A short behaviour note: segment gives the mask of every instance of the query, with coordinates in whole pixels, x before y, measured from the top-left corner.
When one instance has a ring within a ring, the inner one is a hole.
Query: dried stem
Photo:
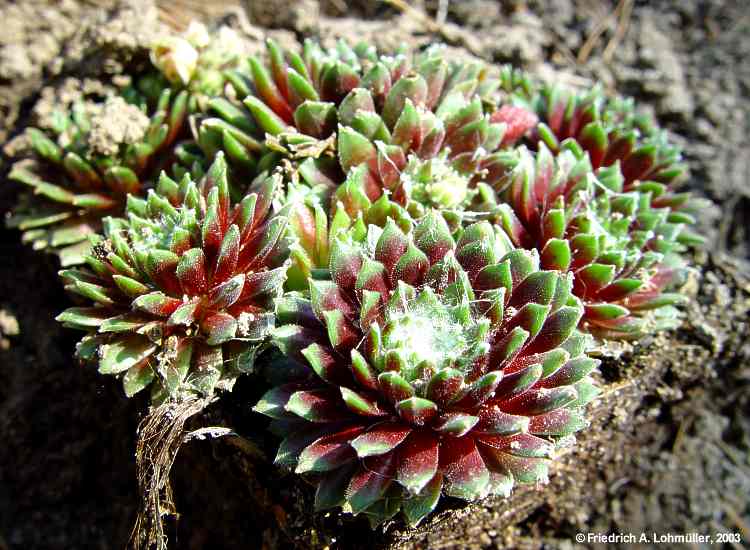
[[[603,53],[603,60],[608,63],[610,62],[615,50],[624,37],[628,29],[632,12],[633,4],[633,0],[621,0],[616,11],[619,10],[619,17],[617,27],[614,36],[607,45]]]
[[[723,506],[724,510],[728,517],[739,530],[742,534],[745,541],[750,540],[750,527],[743,519],[737,511],[731,506],[724,501]]]
[[[599,23],[588,37],[578,53],[576,61],[580,65],[586,63],[593,49],[598,42],[600,38],[609,27],[611,23],[612,16],[611,15],[603,19]]]
[[[404,0],[382,0],[386,3],[392,6],[405,14],[410,16],[419,21],[431,32],[436,33],[441,33],[443,29],[441,24],[432,19],[429,15],[418,9],[413,7]]]
[[[446,21],[450,0],[438,0],[438,7],[436,15],[436,21],[438,25],[443,25]]]
[[[152,410],[139,425],[139,434],[136,451],[136,469],[141,502],[135,524],[131,534],[129,546],[135,550],[167,550],[167,541],[162,522],[162,516],[175,513],[172,491],[169,479],[169,473],[184,439],[184,425],[193,416],[205,408],[211,401],[204,399],[191,399],[178,403],[165,403]]]
[[[609,30],[614,21],[618,21],[614,36],[609,42],[604,50],[603,57],[605,61],[609,62],[616,48],[624,37],[628,28],[633,5],[633,0],[620,0],[612,13],[602,19],[596,26],[579,51],[577,57],[577,64],[585,64],[594,48],[597,44],[604,33]]]
[[[159,16],[160,20],[174,30],[179,32],[184,31],[192,20],[210,21],[215,19],[229,11],[243,11],[240,1],[220,2],[207,2],[203,0],[157,0],[156,4],[159,11]]]

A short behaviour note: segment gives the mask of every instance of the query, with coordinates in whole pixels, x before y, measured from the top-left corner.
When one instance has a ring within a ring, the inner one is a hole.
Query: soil
[[[443,23],[436,2],[423,2],[421,12],[404,12],[387,3],[302,0],[284,5],[253,0],[232,6],[187,0],[151,4],[147,0],[62,2],[36,0],[0,6],[4,30],[0,43],[0,141],[6,141],[1,176],[4,180],[12,156],[22,148],[21,130],[30,123],[44,125],[53,107],[80,97],[99,95],[131,65],[144,58],[144,46],[165,25],[186,26],[190,14],[234,25],[251,48],[259,48],[266,31],[287,45],[303,38],[366,40],[388,50],[405,41],[416,48],[435,41],[446,42],[452,54],[476,56],[497,63],[510,62],[549,78],[580,87],[598,80],[609,90],[633,96],[665,126],[683,149],[692,174],[685,186],[716,203],[699,221],[711,252],[696,255],[696,270],[685,290],[695,296],[681,329],[634,346],[611,346],[605,353],[600,379],[603,394],[592,407],[592,426],[559,462],[547,486],[518,488],[510,499],[490,499],[470,506],[447,500],[430,520],[412,532],[395,522],[371,534],[363,521],[339,514],[310,515],[312,490],[294,476],[283,475],[268,464],[275,443],[250,409],[262,388],[251,376],[240,381],[233,392],[192,420],[189,427],[226,426],[235,435],[191,440],[180,452],[172,474],[178,517],[167,520],[173,548],[560,548],[596,547],[575,542],[575,533],[695,533],[742,532],[745,545],[750,544],[750,418],[749,270],[750,239],[750,151],[746,144],[750,123],[750,18],[744,0],[627,1],[615,3],[580,0],[451,1]],[[76,335],[60,328],[53,318],[69,302],[56,280],[56,261],[20,245],[17,233],[2,228],[0,260],[0,549],[120,548],[126,545],[138,505],[134,465],[136,430],[147,404],[142,400],[126,400],[118,384],[70,360]],[[5,213],[16,199],[13,183],[0,183],[0,212]]]

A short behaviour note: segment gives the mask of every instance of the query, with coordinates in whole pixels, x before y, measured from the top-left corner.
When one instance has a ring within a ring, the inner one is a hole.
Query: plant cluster
[[[59,117],[52,136],[34,128],[27,133],[36,156],[18,163],[10,177],[31,188],[8,222],[22,230],[24,240],[61,254],[65,286],[79,302],[57,318],[67,326],[84,331],[76,355],[105,374],[120,375],[128,397],[150,387],[152,404],[229,391],[238,375],[263,369],[269,388],[254,410],[271,418],[270,431],[282,438],[275,462],[302,475],[316,486],[315,509],[336,508],[366,516],[374,527],[400,513],[413,526],[434,510],[443,495],[471,501],[490,495],[508,495],[516,483],[543,482],[560,446],[574,444],[574,434],[587,426],[585,405],[595,397],[593,346],[602,339],[638,338],[677,325],[683,296],[677,290],[688,266],[685,251],[701,242],[691,230],[698,201],[676,188],[684,172],[679,152],[656,125],[637,114],[631,101],[608,98],[599,90],[579,93],[537,83],[519,71],[448,58],[440,47],[382,55],[369,46],[340,43],[330,50],[306,41],[301,52],[285,51],[269,40],[265,61],[217,44],[201,26],[191,26],[186,35],[158,41],[150,56],[156,69],[92,115],[82,105]],[[111,102],[127,102],[132,123],[116,143],[102,139],[94,117],[105,117]]]

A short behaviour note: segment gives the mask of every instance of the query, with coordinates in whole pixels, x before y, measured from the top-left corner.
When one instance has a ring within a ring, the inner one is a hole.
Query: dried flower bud
[[[186,39],[174,36],[161,38],[152,48],[151,53],[151,62],[164,74],[167,79],[173,83],[185,86],[189,83],[196,69],[199,55],[195,47]]]
[[[193,20],[189,24],[187,29],[184,34],[184,38],[197,49],[200,49],[204,48],[210,44],[211,40],[210,36],[206,27],[203,23]]]

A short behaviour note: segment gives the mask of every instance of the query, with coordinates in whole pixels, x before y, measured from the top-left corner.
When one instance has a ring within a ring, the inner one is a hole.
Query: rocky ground
[[[185,26],[191,13],[205,19],[221,17],[239,29],[251,48],[268,32],[289,45],[304,37],[364,39],[388,50],[404,40],[416,47],[435,41],[446,42],[456,55],[474,55],[496,63],[511,63],[577,87],[598,81],[608,90],[634,96],[645,111],[651,111],[681,145],[692,174],[686,186],[715,202],[700,222],[712,255],[700,258],[693,291],[697,295],[684,329],[619,356],[605,359],[601,381],[608,388],[626,387],[597,404],[597,437],[582,440],[580,449],[566,458],[548,489],[521,491],[508,503],[493,502],[465,508],[450,503],[427,528],[411,534],[394,527],[372,538],[373,545],[412,548],[573,548],[575,532],[743,532],[746,545],[750,539],[750,419],[750,348],[747,337],[748,259],[750,252],[750,151],[745,143],[750,127],[750,16],[745,0],[621,1],[570,0],[460,1],[424,3],[418,12],[402,3],[299,0],[286,6],[252,0],[233,6],[186,0],[154,4],[135,0],[122,5],[103,0],[49,2],[34,0],[0,6],[4,26],[0,44],[0,140],[6,141],[1,177],[20,144],[15,138],[27,123],[44,124],[53,106],[70,103],[79,93],[96,94],[131,63],[143,57],[143,47],[164,25]],[[70,363],[74,337],[51,320],[67,301],[55,280],[56,263],[19,245],[17,234],[4,229],[0,247],[0,537],[0,549],[121,548],[129,536],[137,504],[133,457],[136,426],[146,403],[125,400],[116,384]],[[279,479],[256,455],[271,445],[252,424],[248,406],[256,390],[249,379],[226,401],[195,420],[196,426],[230,422],[242,437],[189,443],[174,468],[175,490],[180,520],[170,528],[177,548],[361,547],[362,524],[334,516],[312,520],[303,513],[308,491],[288,478]],[[14,185],[1,181],[0,211],[6,212],[14,200]],[[662,357],[662,366],[649,365],[645,357]]]

